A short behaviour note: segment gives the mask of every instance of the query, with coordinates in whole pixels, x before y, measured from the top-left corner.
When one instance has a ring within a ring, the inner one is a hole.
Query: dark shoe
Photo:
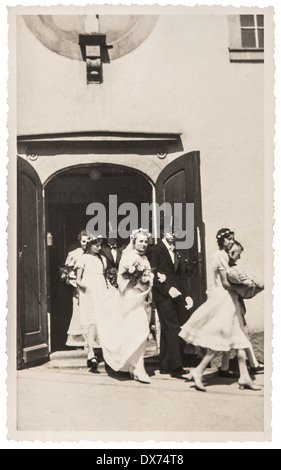
[[[189,374],[190,371],[187,369],[181,368],[179,368],[175,370],[170,372],[170,376],[174,378],[184,378],[184,376]]]
[[[95,356],[98,362],[99,363],[104,362],[103,353],[101,348],[95,348]]]
[[[260,372],[264,372],[264,364],[263,364],[259,362],[257,367],[250,367],[250,374],[252,375],[256,375],[260,373]]]
[[[98,361],[96,357],[91,358],[93,359],[88,359],[87,362],[87,367],[91,370],[89,371],[93,373],[97,372],[98,365]]]
[[[179,368],[174,370],[173,372],[176,372],[177,374],[184,375],[189,374],[190,371],[187,369],[185,369],[182,367]]]
[[[230,370],[225,371],[220,369],[219,370],[218,376],[222,378],[224,378],[235,379],[240,377],[240,375]]]

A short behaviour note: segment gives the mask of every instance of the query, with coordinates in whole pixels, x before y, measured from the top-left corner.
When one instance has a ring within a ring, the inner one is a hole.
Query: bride
[[[151,310],[153,275],[148,259],[145,255],[148,245],[149,234],[147,230],[140,229],[133,232],[131,236],[131,242],[123,253],[119,268],[117,281],[119,291],[109,289],[107,306],[98,322],[98,332],[105,362],[115,371],[129,372],[133,379],[145,383],[150,383],[150,379],[145,370],[144,363],[144,356],[149,330]]]

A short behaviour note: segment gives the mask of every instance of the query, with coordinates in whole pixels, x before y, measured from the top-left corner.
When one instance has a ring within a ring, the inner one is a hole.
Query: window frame
[[[264,47],[259,47],[259,38],[258,33],[259,29],[264,29],[264,23],[262,27],[258,26],[257,15],[258,17],[259,13],[253,14],[254,18],[254,26],[250,26],[248,27],[242,26],[240,19],[241,15],[229,15],[228,18],[229,42],[229,54],[230,62],[236,62],[241,63],[245,62],[258,63],[264,63]],[[255,35],[256,47],[242,47],[242,29],[255,29]]]

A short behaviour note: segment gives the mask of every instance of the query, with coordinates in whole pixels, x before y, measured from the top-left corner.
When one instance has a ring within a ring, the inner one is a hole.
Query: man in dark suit
[[[122,256],[122,253],[124,249],[124,247],[118,247],[117,242],[117,240],[113,238],[108,238],[106,244],[102,246],[101,254],[103,254],[106,258],[107,263],[106,270],[107,271],[114,269],[118,270],[120,261]]]
[[[175,248],[175,235],[166,233],[162,240],[152,247],[149,254],[150,262],[155,274],[153,291],[154,299],[160,322],[161,328],[160,353],[160,373],[180,377],[189,372],[183,369],[183,348],[185,343],[178,335],[180,331],[180,327],[187,321],[189,316],[188,311],[193,306],[193,302],[190,296],[188,278],[185,269],[185,265],[179,254]]]

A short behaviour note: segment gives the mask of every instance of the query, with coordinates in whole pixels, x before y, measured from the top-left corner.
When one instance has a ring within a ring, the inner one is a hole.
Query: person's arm
[[[66,265],[64,266],[74,266],[75,264],[75,260],[73,256],[73,252],[69,252],[64,264]]]
[[[124,293],[130,282],[129,279],[124,279],[123,275],[126,266],[130,265],[131,259],[132,261],[131,255],[130,253],[126,254],[127,253],[123,254],[119,264],[118,274],[117,275],[117,279],[118,289],[121,294],[125,294]]]
[[[151,248],[149,259],[152,268],[154,273],[154,286],[161,294],[165,296],[169,295],[169,292],[173,285],[170,278],[167,274],[165,269],[162,269],[162,261],[163,263],[162,256],[163,256],[159,249],[157,245]]]
[[[230,284],[227,277],[227,273],[225,269],[220,269],[219,272],[220,277],[222,284],[224,288],[225,289],[229,291],[233,289]]]
[[[77,271],[77,281],[76,279],[77,285],[78,287],[83,290],[86,291],[86,287],[87,288],[85,284],[83,283],[82,278],[83,280],[83,275],[84,269],[81,267],[79,267]]]
[[[190,287],[190,283],[188,274],[186,273],[185,266],[184,266],[182,261],[180,261],[179,274],[182,294],[185,299],[186,304],[185,309],[190,310],[193,306],[193,300],[191,291]]]

